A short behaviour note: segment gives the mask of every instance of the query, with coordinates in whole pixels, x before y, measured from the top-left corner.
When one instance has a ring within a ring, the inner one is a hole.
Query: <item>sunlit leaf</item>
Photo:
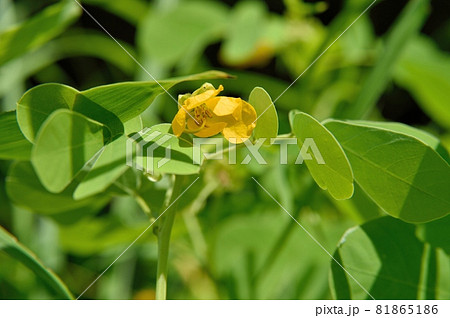
[[[444,216],[450,212],[450,168],[447,162],[429,146],[417,139],[410,136],[389,130],[337,121],[328,121],[325,125],[334,135],[344,149],[351,164],[356,181],[369,196],[373,200],[385,211],[389,214],[408,222],[426,222]]]
[[[264,138],[268,138],[265,142],[266,145],[270,145],[270,138],[276,138],[278,134],[278,117],[276,109],[274,104],[273,104],[269,94],[261,87],[255,87],[252,91],[249,97],[249,102],[255,109],[258,116],[257,120],[257,124],[253,132],[253,136],[255,139]]]
[[[353,176],[352,169],[346,156],[342,148],[332,134],[321,124],[317,120],[305,113],[297,113],[293,118],[292,129],[298,140],[298,144],[300,148],[304,145],[306,139],[312,140],[323,158],[320,158],[315,155],[315,152],[310,150],[311,154],[311,160],[304,160],[312,176],[316,182],[322,189],[327,190],[336,199],[341,200],[350,198],[353,194],[354,189],[353,184]]]
[[[142,122],[139,116],[135,119],[131,120],[125,124],[126,135],[120,137],[104,147],[102,152],[90,170],[82,180],[74,193],[74,198],[78,200],[101,192],[105,190],[130,167],[126,165],[126,157],[127,153],[126,142],[129,134],[140,131],[142,128]]]
[[[105,131],[104,126],[80,114],[67,110],[62,109],[52,113],[43,124],[36,138],[35,144],[33,148],[31,161],[43,185],[51,192],[60,192],[67,187],[86,164],[103,146],[108,141],[108,137],[105,138]]]
[[[156,97],[180,82],[220,78],[230,78],[228,74],[216,70],[202,73],[155,82],[126,82],[100,86],[80,92],[71,87],[60,84],[45,84],[37,86],[26,92],[18,103],[17,109],[18,123],[27,139],[33,142],[41,125],[52,112],[60,108],[71,109],[107,126],[111,132],[113,138],[123,133],[123,123],[134,118],[147,109]]]
[[[66,85],[50,83],[37,86],[31,89],[25,93],[18,103],[17,108],[17,120],[21,130],[27,139],[34,142],[39,129],[46,119],[55,111],[59,109],[70,109],[73,104],[78,93],[76,90]]]
[[[386,129],[411,136],[418,139],[432,148],[443,157],[446,161],[450,163],[449,155],[447,151],[438,138],[431,134],[427,132],[404,124],[396,122],[384,122],[364,121],[360,121],[349,121],[347,122],[368,126]]]

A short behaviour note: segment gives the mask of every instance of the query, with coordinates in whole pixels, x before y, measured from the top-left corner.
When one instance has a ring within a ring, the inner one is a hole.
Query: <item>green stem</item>
[[[163,215],[161,215],[157,232],[158,246],[157,272],[156,285],[156,300],[165,300],[167,295],[167,284],[168,262],[170,239],[172,229],[177,209],[175,202],[182,190],[183,178],[178,176],[175,179],[172,192],[166,206],[165,210],[162,210]]]

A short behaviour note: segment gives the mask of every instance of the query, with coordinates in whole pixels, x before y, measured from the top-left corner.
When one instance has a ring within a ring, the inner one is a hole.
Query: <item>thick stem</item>
[[[171,232],[175,217],[175,209],[170,209],[165,213],[168,213],[161,228],[159,229],[158,238],[158,259],[157,270],[156,293],[156,300],[165,300],[167,293],[167,284],[168,262],[168,258]]]
[[[174,202],[178,197],[182,189],[183,177],[176,177],[170,198],[168,202],[166,210],[162,210],[163,215],[160,217],[158,231],[157,229],[158,249],[157,271],[156,284],[156,300],[165,300],[167,293],[167,284],[168,262],[170,239],[172,228],[177,210],[177,206]]]

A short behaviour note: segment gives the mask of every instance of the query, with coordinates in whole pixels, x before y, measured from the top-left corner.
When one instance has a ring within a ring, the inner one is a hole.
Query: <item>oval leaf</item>
[[[354,189],[353,182],[353,176],[352,169],[346,156],[340,145],[333,135],[321,124],[311,116],[305,113],[298,113],[294,115],[292,128],[294,133],[297,137],[299,148],[304,147],[305,140],[312,140],[323,158],[316,157],[315,152],[311,153],[312,160],[304,160],[312,176],[318,185],[323,189],[328,191],[332,197],[338,200],[343,200],[352,197]]]
[[[395,122],[378,122],[368,121],[357,120],[353,121],[345,121],[348,122],[368,126],[385,129],[404,134],[414,137],[418,139],[432,148],[444,158],[448,163],[450,160],[448,152],[439,139],[433,135],[429,133],[413,127],[401,123]]]
[[[356,181],[375,203],[389,214],[408,222],[427,222],[447,215],[450,211],[450,168],[443,158],[430,147],[416,138],[389,130],[337,121],[328,121],[325,125],[338,139],[345,151],[351,163]]]
[[[17,120],[21,130],[25,136],[29,141],[34,142],[36,136],[41,126],[51,113],[59,109],[71,109],[77,95],[78,91],[66,85],[53,83],[38,85],[37,86],[27,91],[18,102],[17,107]]]
[[[80,183],[74,193],[74,199],[79,200],[104,191],[122,175],[129,168],[126,164],[126,144],[127,136],[122,136],[105,146],[103,150],[89,171]],[[125,131],[127,135],[133,133],[142,129],[142,121],[139,116],[125,124]]]
[[[60,110],[55,112],[45,121],[40,130],[33,148],[31,161],[42,184],[51,192],[60,192],[67,187],[86,164],[104,145],[104,126],[80,114],[67,110]]]
[[[266,138],[264,144],[269,145],[271,144],[270,138],[276,138],[278,134],[278,117],[277,112],[269,94],[261,87],[255,87],[252,91],[249,97],[249,102],[255,109],[258,116],[257,124],[253,132],[254,139]]]

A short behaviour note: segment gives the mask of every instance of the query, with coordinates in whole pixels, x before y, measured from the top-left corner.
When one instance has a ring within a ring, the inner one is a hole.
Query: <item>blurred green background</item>
[[[152,79],[124,52],[124,48],[157,79],[217,69],[236,75],[237,79],[222,81],[227,96],[238,96],[246,99],[254,86],[262,86],[275,100],[300,74],[305,73],[277,101],[281,133],[289,133],[288,111],[297,108],[320,119],[335,118],[396,121],[420,128],[440,137],[446,147],[450,149],[450,3],[446,0],[395,1],[379,0],[309,69],[310,64],[373,2],[359,0],[323,1],[279,0],[268,1],[126,0],[86,0],[81,3],[123,47],[117,44],[73,1],[0,0],[0,111],[14,110],[18,100],[26,90],[41,83],[54,82],[63,83],[81,90],[108,83]],[[277,152],[267,147],[266,156],[272,159],[267,166],[254,165],[231,167],[220,161],[211,161],[188,196],[191,201],[182,203],[172,237],[168,294],[170,299],[327,299],[331,297],[328,280],[329,258],[249,177],[254,176],[290,211],[295,214],[328,251],[333,251],[346,229],[383,214],[358,188],[352,200],[340,202],[334,200],[312,183],[306,167],[276,165]],[[5,178],[11,162],[0,160],[0,224],[13,234],[61,277],[75,295],[80,294],[148,225],[147,218],[131,197],[118,197],[95,203],[83,218],[33,213],[27,208],[15,206],[5,192]],[[149,231],[128,250],[83,297],[95,299],[150,299],[154,297],[156,262],[156,239]],[[17,261],[0,252],[0,299],[46,299],[54,296],[31,272]],[[145,126],[171,121],[178,107],[169,96],[159,97],[143,115]],[[192,91],[203,83],[180,84],[170,92],[174,95]],[[31,39],[25,32],[12,39],[8,35],[14,28],[33,29],[40,35]],[[159,195],[164,186],[164,180],[151,186],[150,195]],[[41,21],[42,14],[52,14],[52,9],[61,11],[53,21]]]

